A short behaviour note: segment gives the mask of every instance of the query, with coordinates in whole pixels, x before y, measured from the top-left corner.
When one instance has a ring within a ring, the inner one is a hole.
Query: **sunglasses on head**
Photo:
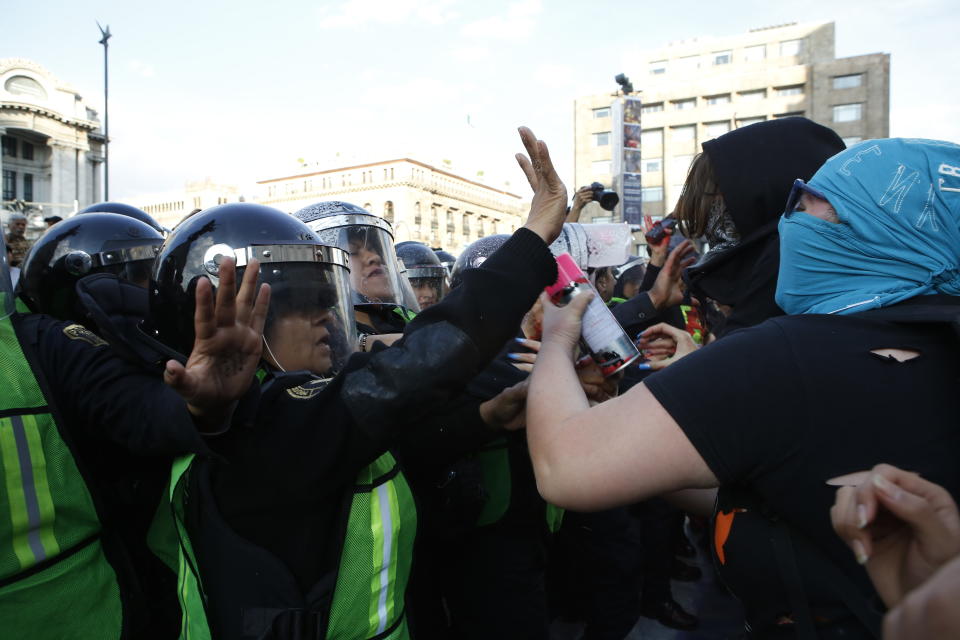
[[[822,200],[827,200],[826,196],[814,188],[807,184],[801,179],[795,179],[784,210],[784,214],[788,214],[794,211],[803,194],[806,193]]]

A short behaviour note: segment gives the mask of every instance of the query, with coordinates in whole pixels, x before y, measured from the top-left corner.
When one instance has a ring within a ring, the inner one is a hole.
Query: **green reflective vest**
[[[412,493],[393,456],[388,451],[359,472],[354,486],[335,588],[329,614],[326,638],[332,640],[409,640],[409,635],[405,614],[405,594],[410,572],[417,521]],[[184,640],[207,640],[211,637],[204,608],[206,600],[198,574],[196,561],[184,523],[184,498],[193,456],[179,458],[174,464],[170,488],[171,505],[180,545],[178,563],[178,595],[183,613],[180,638]],[[237,603],[242,606],[254,605],[258,603]]]
[[[100,539],[101,526],[90,492],[61,433],[37,377],[43,378],[27,360],[10,317],[0,319],[0,417],[0,546],[0,634],[5,638],[54,638],[89,639],[120,638],[124,616],[116,574],[106,558]]]

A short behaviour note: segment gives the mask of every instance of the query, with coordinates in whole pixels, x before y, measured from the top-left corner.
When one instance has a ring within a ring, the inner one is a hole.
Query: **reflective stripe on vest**
[[[398,307],[393,307],[392,311],[399,316],[403,320],[405,324],[409,324],[415,318],[417,314],[413,311],[401,306],[396,306]]]
[[[408,637],[404,606],[416,531],[416,513],[412,493],[393,456],[388,451],[360,472],[357,477],[331,610],[327,638],[338,640],[360,640],[370,638],[399,639]]]
[[[94,503],[86,484],[48,406],[43,391],[19,341],[11,317],[0,319],[0,452],[0,616],[4,637],[55,638],[119,638],[123,619],[119,588],[114,570],[105,557],[99,538],[101,527]]]
[[[416,530],[416,512],[412,494],[392,455],[386,453],[359,472],[354,490],[326,637],[338,640],[365,640],[370,638],[397,640],[409,638],[404,609],[404,597],[409,576]],[[180,546],[178,561],[178,597],[183,611],[180,640],[207,640],[211,638],[205,611],[205,597],[196,572],[197,565],[183,519],[183,501],[193,456],[186,456],[173,463],[170,496]]]

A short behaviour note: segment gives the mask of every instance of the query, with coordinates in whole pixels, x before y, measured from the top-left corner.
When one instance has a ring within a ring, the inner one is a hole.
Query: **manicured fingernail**
[[[511,359],[517,360],[520,359],[519,354],[513,353],[508,353],[507,356]]]
[[[526,338],[517,337],[513,339],[515,340],[515,341],[522,344],[526,343]]]
[[[650,364],[648,363],[641,363],[637,365],[637,369],[642,370],[651,370],[652,368]]]
[[[862,543],[858,540],[854,540],[852,544],[856,559],[859,564],[863,565],[867,562],[869,558]]]
[[[879,474],[874,474],[873,481],[874,486],[891,500],[899,500],[901,493],[900,488],[886,479],[886,478]]]
[[[857,506],[857,525],[859,529],[863,529],[868,525],[867,517],[866,506],[861,504]]]

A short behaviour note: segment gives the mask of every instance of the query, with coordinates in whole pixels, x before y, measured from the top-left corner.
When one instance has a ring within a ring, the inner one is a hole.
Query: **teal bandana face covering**
[[[937,293],[960,295],[960,146],[948,142],[917,139],[867,140],[831,158],[808,183],[824,195],[836,211],[840,224],[828,222],[801,211],[786,212],[779,222],[781,253],[776,302],[789,314],[814,313],[849,314],[894,304],[916,296]]]

